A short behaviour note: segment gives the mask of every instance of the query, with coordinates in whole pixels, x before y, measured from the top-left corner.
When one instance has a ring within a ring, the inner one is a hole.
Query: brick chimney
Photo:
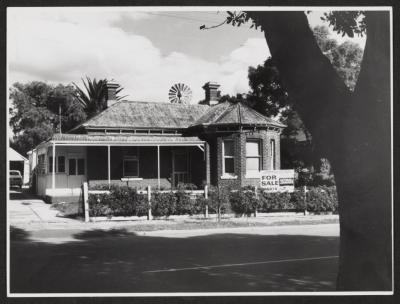
[[[203,88],[205,91],[205,103],[211,106],[218,104],[219,97],[219,93],[218,89],[220,86],[218,83],[214,82],[207,82],[203,87]]]
[[[109,81],[107,81],[107,108],[116,103],[117,101],[118,103],[116,96],[116,91],[119,86],[118,82],[117,84],[113,79]]]

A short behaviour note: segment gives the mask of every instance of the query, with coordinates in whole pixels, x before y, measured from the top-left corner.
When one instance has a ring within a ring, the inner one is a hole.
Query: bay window
[[[246,174],[250,175],[253,174],[258,173],[261,169],[261,153],[260,146],[261,148],[260,141],[258,140],[250,140],[246,141]]]

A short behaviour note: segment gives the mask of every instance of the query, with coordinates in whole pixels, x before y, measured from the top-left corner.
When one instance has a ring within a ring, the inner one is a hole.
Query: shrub
[[[152,204],[152,214],[155,216],[165,216],[167,217],[175,213],[176,209],[177,197],[173,192],[169,192],[165,193],[156,192],[152,197],[151,206]]]
[[[210,206],[210,199],[207,198],[207,199],[203,196],[197,196],[194,203],[194,214],[198,214],[205,213],[206,206]],[[208,210],[210,213],[210,208]]]
[[[329,175],[321,173],[315,173],[313,177],[312,185],[316,187],[319,186],[323,186],[330,187],[335,186],[335,182],[334,177],[333,175]]]
[[[255,192],[250,190],[243,190],[242,188],[242,190],[231,192],[230,198],[230,202],[231,208],[234,213],[238,215],[242,215],[244,214],[248,216],[249,216],[255,212],[261,205],[261,200],[257,197]]]
[[[306,205],[307,211],[313,212],[317,214],[327,212],[337,212],[338,208],[338,201],[335,187],[314,187],[316,188],[311,188],[308,192],[306,196]]]
[[[264,192],[262,196],[262,210],[266,212],[269,212],[273,210],[290,210],[295,209],[295,206],[291,200],[291,196],[290,193],[284,192],[270,193]]]
[[[296,212],[304,212],[306,209],[306,203],[304,200],[304,192],[302,191],[296,191],[292,193],[291,194],[291,198],[290,200],[293,205]]]
[[[112,186],[109,194],[89,194],[89,216],[131,216],[135,215],[139,216],[146,215],[148,206],[147,200],[145,196],[137,193],[135,189],[124,186],[123,187],[117,186]]]
[[[176,199],[176,210],[175,214],[180,215],[187,214],[192,215],[196,213],[196,210],[195,205],[196,201],[193,199],[191,199],[189,194],[188,194],[183,190],[179,190],[175,193]]]
[[[218,218],[219,218],[224,214],[229,212],[230,210],[230,204],[229,200],[230,190],[229,188],[221,187],[216,187],[210,186],[208,196],[209,197],[208,202],[209,212],[218,214]]]
[[[89,216],[96,216],[94,217],[101,216],[108,216],[112,214],[112,210],[109,206],[108,194],[90,194],[88,198],[89,210]]]
[[[90,181],[88,184],[88,188],[91,190],[110,190],[110,188],[107,182],[105,185],[104,183],[100,184],[92,184]]]
[[[197,186],[195,184],[189,183],[178,183],[177,188],[179,190],[197,190]]]
[[[118,215],[125,216],[131,216],[135,214],[135,212],[136,190],[126,186],[120,187],[116,186],[112,186],[110,190],[109,205],[114,214],[111,215],[118,216]]]

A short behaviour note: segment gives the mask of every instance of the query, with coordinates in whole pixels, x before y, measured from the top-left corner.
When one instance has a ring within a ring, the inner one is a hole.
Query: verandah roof
[[[121,134],[114,134],[110,135],[102,134],[54,134],[49,140],[41,144],[49,143],[51,142],[56,144],[67,145],[140,145],[163,145],[167,146],[188,145],[201,145],[205,143],[197,137],[192,136],[190,137],[186,137],[178,135],[157,135],[145,134],[141,135]]]

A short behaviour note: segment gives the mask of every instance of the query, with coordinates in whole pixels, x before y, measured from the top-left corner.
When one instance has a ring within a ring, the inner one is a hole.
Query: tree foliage
[[[16,150],[23,154],[30,150],[43,141],[50,137],[54,132],[59,131],[60,122],[59,110],[61,106],[61,131],[65,132],[69,130],[86,119],[86,115],[82,107],[75,97],[75,91],[74,87],[69,85],[65,86],[60,84],[56,86],[38,81],[34,81],[25,84],[19,83],[15,83],[10,89],[10,97],[12,106],[9,110],[10,114],[10,126],[14,134],[12,145]]]
[[[363,54],[363,49],[356,43],[350,41],[346,41],[339,45],[335,39],[329,38],[330,33],[327,26],[315,26],[313,31],[316,41],[324,55],[329,59],[333,67],[348,87],[352,90],[354,90],[359,73]]]
[[[366,33],[366,28],[365,13],[362,11],[329,11],[331,12],[324,13],[324,17],[320,18],[323,20],[329,22],[330,25],[333,26],[333,30],[336,31],[343,36],[347,35],[349,37],[354,37],[354,34],[361,36]]]
[[[108,79],[102,79],[98,80],[97,81],[95,77],[93,80],[86,76],[86,81],[82,78],[84,89],[81,89],[77,84],[73,83],[75,87],[76,91],[75,95],[85,110],[88,118],[92,117],[105,109],[107,105],[107,85]],[[116,91],[118,101],[127,96],[118,96],[118,94],[124,89],[119,86]]]

